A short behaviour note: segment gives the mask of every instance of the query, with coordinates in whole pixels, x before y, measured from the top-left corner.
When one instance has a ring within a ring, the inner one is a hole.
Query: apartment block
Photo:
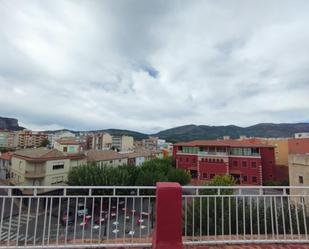
[[[60,151],[56,149],[38,148],[32,149],[26,149],[15,152],[12,156],[10,176],[10,183],[14,185],[25,186],[43,186],[64,185],[67,181],[68,174],[70,169],[86,163],[86,158],[84,154],[67,154]],[[46,192],[51,190],[45,189]]]
[[[142,145],[145,149],[152,150],[156,150],[158,145],[159,138],[157,137],[151,137],[151,136],[147,139],[143,139],[142,141]]]
[[[133,151],[134,147],[134,141],[133,137],[129,136],[122,135],[124,136],[112,136],[112,148],[113,148],[119,151]]]
[[[173,152],[173,157],[176,162],[176,167],[179,168],[190,171],[193,179],[200,181],[209,181],[217,175],[232,175],[236,180],[238,184],[249,185],[261,185],[266,181],[275,179],[275,155],[273,146],[255,142],[234,140],[230,140],[199,140],[188,142],[178,143],[174,145]]]
[[[41,143],[45,140],[48,139],[48,134],[47,134],[40,132],[35,132],[28,130],[22,130],[24,131],[19,131],[17,134],[18,138],[18,142],[17,146],[20,148],[21,148],[40,147]]]
[[[0,131],[0,148],[16,148],[18,144],[18,140],[17,133],[13,131]]]
[[[89,150],[93,149],[94,150],[109,150],[112,146],[112,137],[109,133],[103,132],[99,133],[97,133],[89,135],[87,135],[86,140],[86,149]]]

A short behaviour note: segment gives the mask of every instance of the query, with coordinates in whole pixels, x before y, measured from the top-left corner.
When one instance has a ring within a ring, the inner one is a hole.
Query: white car
[[[79,203],[77,209],[77,213],[78,217],[83,217],[83,216],[88,214],[88,210],[83,203]]]

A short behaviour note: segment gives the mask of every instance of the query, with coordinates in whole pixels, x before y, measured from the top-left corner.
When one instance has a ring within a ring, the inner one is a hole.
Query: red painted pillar
[[[181,186],[177,183],[163,182],[158,182],[156,190],[156,221],[155,228],[152,240],[152,249],[183,249],[182,240],[182,203],[181,198],[182,194],[182,190]]]

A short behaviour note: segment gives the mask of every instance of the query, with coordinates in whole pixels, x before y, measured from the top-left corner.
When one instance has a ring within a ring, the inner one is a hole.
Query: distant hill
[[[19,126],[18,121],[18,120],[14,118],[0,117],[0,130],[9,130],[16,131],[24,129],[23,127]]]
[[[185,125],[161,131],[155,134],[151,134],[151,136],[157,136],[163,139],[165,139],[171,142],[195,140],[196,139],[216,139],[221,138],[226,135],[232,138],[239,138],[239,136],[244,135],[250,137],[293,137],[296,132],[309,132],[309,123],[282,123],[278,124],[268,123],[262,123],[247,127],[241,127],[233,125],[223,126],[193,125],[195,124]],[[133,136],[135,140],[147,139],[150,134],[146,134],[130,130],[116,129],[107,129],[87,131],[76,131],[65,129],[62,130],[44,131],[46,133],[55,133],[61,131],[69,131],[73,133],[88,132],[106,132],[115,136],[124,135]],[[0,117],[0,129],[16,130],[20,130],[25,128],[18,126],[18,119]]]
[[[293,137],[294,133],[301,132],[309,132],[309,123],[297,123],[293,124],[285,123],[278,124],[266,123],[262,123],[247,127],[241,127],[233,125],[223,126],[192,125],[187,125],[173,128],[161,131],[153,135],[173,142],[180,141],[186,141],[198,139],[216,139],[221,138],[226,135],[232,138],[239,138],[240,135],[245,135],[251,137]]]

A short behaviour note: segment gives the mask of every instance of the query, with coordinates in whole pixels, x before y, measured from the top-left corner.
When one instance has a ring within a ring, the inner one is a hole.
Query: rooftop
[[[104,151],[90,150],[86,152],[87,157],[89,161],[104,161],[118,159],[127,158],[127,155],[125,154],[121,154],[115,151]]]
[[[24,159],[24,160],[28,161],[37,160],[44,161],[56,159],[60,159],[71,158],[71,159],[76,158],[82,158],[86,156],[83,154],[78,153],[74,154],[67,154],[60,151],[56,149],[48,149],[44,147],[39,147],[41,148],[35,148],[25,149],[17,151],[13,154],[13,156]]]
[[[14,152],[6,152],[4,153],[0,153],[0,159],[5,160],[11,160],[13,153]]]
[[[274,146],[261,143],[257,141],[253,140],[234,140],[231,139],[227,140],[197,140],[186,142],[180,142],[175,144],[175,146],[217,146],[236,147],[274,147]]]

